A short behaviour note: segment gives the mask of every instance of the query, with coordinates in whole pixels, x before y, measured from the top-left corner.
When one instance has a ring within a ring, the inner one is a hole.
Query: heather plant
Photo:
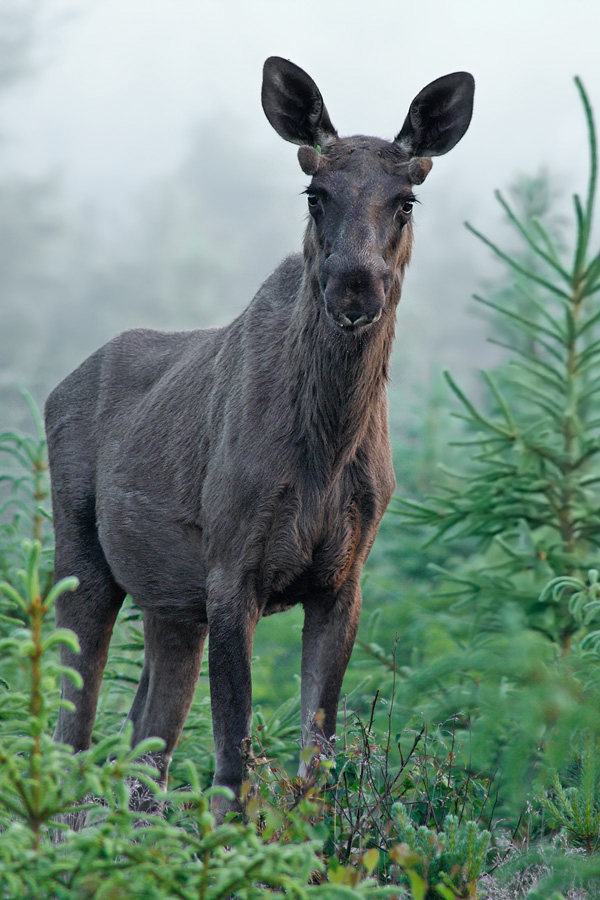
[[[422,826],[416,828],[402,805],[394,807],[400,841],[391,851],[392,860],[404,875],[411,887],[414,898],[420,896],[425,900],[474,900],[477,896],[477,881],[484,871],[490,835],[486,830],[481,830],[475,821],[460,822],[457,817],[449,815],[446,819],[443,830],[439,831]]]

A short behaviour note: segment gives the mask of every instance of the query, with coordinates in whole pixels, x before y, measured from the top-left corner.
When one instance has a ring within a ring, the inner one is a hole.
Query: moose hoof
[[[335,755],[335,750],[334,739],[328,740],[320,736],[318,740],[315,744],[306,745],[302,750],[298,770],[298,777],[304,780],[316,781],[322,769],[323,762],[334,759]]]
[[[216,825],[218,826],[224,823],[226,815],[230,812],[238,814],[242,813],[242,805],[238,796],[232,789],[219,785],[215,785],[213,789],[217,788],[218,792],[212,793],[210,802],[211,804],[211,810],[214,816]]]

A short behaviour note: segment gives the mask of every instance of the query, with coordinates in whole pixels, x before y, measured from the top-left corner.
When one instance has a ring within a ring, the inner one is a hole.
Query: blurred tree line
[[[54,384],[102,343],[128,327],[185,328],[223,324],[242,309],[278,259],[299,245],[299,230],[289,214],[289,188],[280,185],[276,168],[246,136],[235,119],[215,116],[200,123],[191,135],[186,156],[178,168],[147,186],[128,208],[110,217],[89,205],[73,209],[58,176],[30,178],[10,168],[5,150],[10,137],[0,134],[0,405],[4,424],[23,424],[24,409],[19,390],[28,388],[40,404]],[[28,3],[17,8],[7,0],[0,3],[0,122],[2,97],[37,70],[34,57],[40,13],[40,4]]]

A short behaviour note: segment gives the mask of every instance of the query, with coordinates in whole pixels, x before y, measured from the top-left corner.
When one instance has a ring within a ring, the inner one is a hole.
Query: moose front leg
[[[258,620],[257,603],[253,593],[235,589],[228,593],[222,588],[215,597],[215,591],[209,598],[208,614],[209,624],[209,673],[215,754],[215,770],[213,785],[229,787],[238,799],[241,791],[243,766],[242,749],[243,740],[251,736],[252,709],[251,660],[254,632]],[[223,798],[214,798],[213,809],[219,823],[229,810],[240,811],[239,799],[228,801]]]
[[[347,584],[333,597],[317,597],[305,604],[305,619],[303,631],[301,682],[301,711],[302,749],[315,745],[328,756],[333,754],[332,739],[335,734],[338,705],[343,678],[350,658],[358,627],[361,607],[361,596],[359,584]],[[305,760],[300,760],[299,775],[303,777],[308,773],[309,765]]]

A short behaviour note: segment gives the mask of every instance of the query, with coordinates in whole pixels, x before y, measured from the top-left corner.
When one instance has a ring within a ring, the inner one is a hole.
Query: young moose
[[[306,192],[309,212],[303,254],[288,257],[267,280],[244,312],[225,328],[179,333],[127,331],[96,352],[54,390],[46,404],[46,418],[56,539],[56,578],[77,575],[80,587],[57,602],[57,624],[78,634],[80,655],[63,648],[63,663],[81,672],[82,689],[65,678],[62,691],[75,710],[61,709],[55,737],[78,751],[90,746],[99,689],[114,623],[127,591],[144,613],[145,660],[131,711],[134,744],[151,735],[166,743],[158,761],[161,783],[166,784],[169,762],[191,705],[206,637],[210,633],[209,671],[216,761],[214,782],[239,794],[242,775],[241,745],[251,730],[251,655],[255,627],[261,617],[302,603],[305,616],[302,646],[301,743],[330,751],[343,676],[353,647],[361,607],[360,574],[395,486],[388,438],[386,380],[403,277],[411,253],[413,186],[423,183],[435,157],[452,149],[468,130],[475,82],[469,73],[452,73],[431,83],[414,98],[403,126],[393,142],[362,136],[339,138],[315,83],[300,67],[274,56],[265,62],[261,104],[269,121],[283,139],[299,145],[300,168],[312,179]]]

